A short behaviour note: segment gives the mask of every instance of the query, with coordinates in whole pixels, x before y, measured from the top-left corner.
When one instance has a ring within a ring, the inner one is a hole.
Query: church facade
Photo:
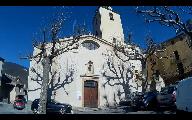
[[[123,30],[120,15],[113,11],[111,7],[99,7],[94,18],[93,26],[94,26],[93,34],[81,35],[78,42],[79,46],[78,49],[73,49],[63,53],[58,56],[54,58],[54,64],[52,64],[54,78],[49,95],[57,101],[70,104],[77,107],[94,107],[113,106],[117,104],[126,97],[128,92],[130,94],[134,92],[141,92],[142,88],[140,79],[139,81],[137,76],[142,74],[142,65],[140,60],[135,58],[125,62],[123,62],[115,55],[114,50],[115,45],[125,46],[131,55],[133,56],[137,53],[142,54],[139,47],[131,45],[125,44]],[[40,79],[34,71],[34,70],[42,76],[42,63],[37,64],[35,60],[31,60],[30,65],[28,81],[28,100],[32,101],[40,97],[41,87],[40,83]],[[57,46],[62,48],[62,44],[67,43],[64,41],[72,41],[74,37],[66,38],[60,39],[61,44]],[[33,56],[38,53],[38,49],[34,48]]]

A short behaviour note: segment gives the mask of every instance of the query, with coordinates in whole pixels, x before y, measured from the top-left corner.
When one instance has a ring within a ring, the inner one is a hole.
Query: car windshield
[[[49,101],[46,102],[53,103],[54,104],[59,103],[59,102],[53,99],[52,99]],[[34,100],[40,102],[40,99],[39,99]]]
[[[23,100],[16,100],[16,102],[23,102]]]
[[[168,88],[166,87],[164,88],[162,88],[161,93],[168,93]]]
[[[172,94],[175,89],[176,89],[175,86],[172,86],[168,87],[162,88],[161,93],[168,94]]]
[[[146,97],[154,95],[154,92],[148,92],[144,94],[144,97]]]
[[[59,103],[58,101],[52,99],[50,102],[54,104]]]

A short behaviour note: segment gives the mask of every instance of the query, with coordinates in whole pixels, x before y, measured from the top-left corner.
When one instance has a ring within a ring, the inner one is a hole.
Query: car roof
[[[14,101],[23,101],[23,99],[17,99]]]
[[[34,101],[39,101],[41,99],[37,98],[39,99],[35,99]],[[71,105],[67,103],[66,103],[62,103],[60,104]],[[53,101],[58,102],[53,99],[50,100]],[[59,103],[60,103],[60,102],[59,101]]]
[[[176,85],[168,85],[170,86],[161,87],[164,89],[165,88],[176,87],[178,86]]]

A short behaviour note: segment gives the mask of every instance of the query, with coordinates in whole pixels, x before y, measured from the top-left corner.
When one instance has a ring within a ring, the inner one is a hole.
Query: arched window
[[[85,41],[82,43],[82,46],[90,50],[94,50],[99,48],[99,44],[93,41],[89,40]]]

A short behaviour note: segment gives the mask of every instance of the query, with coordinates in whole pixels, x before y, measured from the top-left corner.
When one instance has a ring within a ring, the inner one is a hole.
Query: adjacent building
[[[4,59],[0,59],[0,74],[1,72],[0,81],[0,101],[2,101],[8,103],[13,103],[16,98],[18,97],[22,98],[23,97],[27,97],[27,87],[28,69],[24,67],[14,63],[8,62],[7,63]]]
[[[2,80],[1,82],[2,76],[2,68],[4,61],[4,59],[0,57],[0,89],[2,85]],[[2,93],[1,88],[0,90],[0,96]],[[0,97],[0,100],[2,100],[2,97]]]
[[[181,34],[160,44],[158,48],[155,52],[154,54],[149,57],[148,56],[147,65],[148,75],[148,80],[151,81],[154,77],[159,76],[163,79],[165,85],[175,84],[176,82],[181,80],[182,79],[187,77],[192,76],[192,58],[191,54],[192,52],[192,48],[190,47],[189,38],[190,37],[185,34]]]

